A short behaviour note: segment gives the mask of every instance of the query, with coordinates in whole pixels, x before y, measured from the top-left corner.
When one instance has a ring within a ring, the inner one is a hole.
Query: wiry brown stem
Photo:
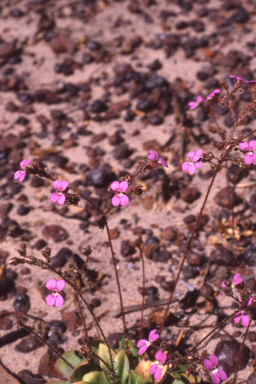
[[[143,324],[143,320],[144,304],[144,299],[145,281],[145,266],[143,252],[141,246],[142,248],[142,244],[139,244],[138,247],[139,250],[142,263],[142,296],[141,313],[140,331],[140,339],[142,339]]]
[[[120,305],[122,316],[124,331],[124,335],[126,347],[127,354],[129,355],[129,351],[128,340],[126,324],[125,319],[124,309],[122,296],[120,284],[118,274],[116,263],[115,256],[113,248],[107,219],[105,224],[107,232],[110,248],[113,262],[115,273],[118,290]]]

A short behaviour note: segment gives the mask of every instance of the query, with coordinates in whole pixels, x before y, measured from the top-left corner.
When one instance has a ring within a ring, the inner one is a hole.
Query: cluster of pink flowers
[[[231,288],[235,288],[235,286],[242,283],[243,281],[244,280],[240,277],[241,275],[241,273],[237,273],[239,274],[234,275],[232,285],[231,283]],[[221,287],[224,288],[228,288],[225,283],[225,282],[226,281],[222,282]],[[225,292],[222,292],[223,295],[225,295]]]
[[[244,156],[244,160],[245,164],[249,165],[251,164],[256,165],[256,154],[252,152],[256,149],[256,140],[252,140],[248,143],[247,142],[243,142],[239,143],[239,147],[242,152],[246,152]]]
[[[196,109],[200,104],[201,102],[202,104],[203,98],[201,95],[199,95],[196,100],[197,101],[192,101],[188,103],[189,109],[192,110]]]
[[[157,152],[153,150],[149,150],[149,155],[146,157],[149,159],[153,160],[153,161],[158,163],[168,168],[168,164],[167,163],[163,158],[159,158],[158,152]]]
[[[248,80],[250,81],[243,79],[243,78],[232,75],[228,76],[231,78],[237,79],[235,80],[243,82],[247,84],[254,83],[256,82],[256,80]]]
[[[63,306],[64,301],[63,297],[58,293],[64,288],[65,284],[65,280],[61,280],[63,279],[56,281],[56,280],[52,278],[53,279],[48,280],[46,284],[46,288],[51,291],[53,292],[45,298],[47,299],[45,299],[48,306],[54,306],[54,305],[59,308]]]
[[[183,171],[187,171],[192,175],[194,174],[196,169],[200,168],[202,165],[202,161],[199,161],[202,156],[203,150],[200,148],[196,150],[198,151],[190,151],[187,155],[190,161],[188,162],[184,162],[182,165],[182,169]]]
[[[20,166],[23,169],[21,170],[16,171],[14,175],[14,179],[19,179],[20,183],[21,182],[24,180],[26,173],[26,168],[31,162],[31,160],[29,160],[25,159],[21,161]]]
[[[205,368],[209,371],[211,372],[212,379],[215,384],[219,384],[220,380],[227,380],[227,374],[221,369],[217,368],[218,363],[218,359],[215,355],[211,354],[209,357],[209,361],[208,359],[204,359],[203,363]]]
[[[51,196],[50,198],[51,202],[56,202],[61,205],[63,205],[65,202],[66,198],[64,194],[62,192],[67,188],[68,182],[69,181],[61,181],[58,179],[54,181],[53,186],[55,190],[55,191]]]

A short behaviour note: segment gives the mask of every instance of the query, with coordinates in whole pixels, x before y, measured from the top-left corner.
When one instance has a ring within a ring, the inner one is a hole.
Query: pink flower
[[[243,310],[242,310],[238,312],[234,315],[234,321],[235,323],[239,323],[241,319],[242,326],[246,327],[248,326],[250,321],[249,316],[247,312]],[[248,306],[251,305],[252,301],[252,296],[243,303],[244,306]],[[240,300],[241,302],[241,299]]]
[[[32,161],[25,159],[21,161],[20,166],[23,170],[16,171],[14,175],[14,179],[19,179],[20,183],[21,182],[24,180],[26,173],[26,169],[27,165]]]
[[[61,192],[63,191],[67,188],[68,182],[69,181],[61,181],[57,179],[57,180],[54,181],[53,186],[55,190],[55,191],[51,196],[50,198],[51,202],[58,202],[58,204],[63,205],[65,202],[66,198],[64,194]]]
[[[233,288],[237,285],[243,282],[243,279],[239,276],[241,276],[241,273],[237,273],[239,274],[234,275],[233,279],[233,283],[231,284],[231,288]],[[222,281],[221,287],[226,288],[227,288],[224,281],[223,283]],[[222,292],[223,295],[226,295],[224,294],[226,293]]]
[[[211,371],[211,373],[212,379],[215,384],[219,384],[220,380],[227,380],[227,376],[225,372],[221,369],[216,368],[218,364],[218,358],[214,355],[212,353],[209,357],[209,361],[208,359],[204,359],[203,363],[206,369],[210,371]]]
[[[256,148],[256,140],[251,140],[249,143],[249,145],[247,142],[243,142],[239,143],[239,147],[241,151],[246,152],[247,152],[244,157],[244,160],[245,164],[249,165],[252,164],[256,165],[256,154],[253,153],[253,152]]]
[[[164,365],[167,357],[167,355],[160,350],[155,354],[155,358],[158,362],[158,364],[154,364],[150,367],[149,372],[152,376],[154,373],[154,377],[156,381],[160,379],[161,378],[163,365]]]
[[[220,89],[216,89],[208,95],[205,100],[203,106],[205,105],[207,101],[211,99],[217,94],[221,92],[221,91]]]
[[[118,181],[114,181],[111,185],[111,189],[117,193],[112,199],[112,204],[113,206],[117,206],[120,204],[125,207],[128,206],[129,202],[129,200],[128,196],[127,196],[122,193],[126,191],[128,187],[128,182],[126,181],[122,181],[120,184]]]
[[[47,299],[45,299],[48,306],[52,306],[54,305],[59,308],[63,306],[64,301],[63,297],[57,292],[61,292],[65,285],[65,280],[60,280],[56,281],[55,279],[49,279],[46,284],[46,288],[53,292],[45,298]]]
[[[196,100],[196,101],[189,102],[188,105],[190,110],[192,110],[196,109],[203,100],[203,97],[200,95],[199,95]]]
[[[138,355],[145,353],[145,352],[151,344],[152,343],[159,338],[159,335],[157,334],[156,333],[157,330],[155,329],[151,331],[149,335],[149,340],[142,339],[138,341],[137,347],[140,348],[138,352]]]
[[[237,77],[233,75],[228,76],[231,78],[237,79],[235,80],[243,82],[247,84],[256,82],[256,80],[249,80],[249,81],[244,79],[240,77]]]
[[[146,157],[148,158],[163,165],[163,166],[168,167],[168,165],[166,161],[162,158],[158,158],[158,152],[157,152],[153,150],[149,150],[149,155]]]
[[[187,171],[192,175],[194,174],[196,169],[200,168],[202,166],[202,162],[200,160],[198,163],[198,161],[201,157],[203,152],[201,148],[198,148],[196,152],[194,151],[190,151],[188,154],[188,158],[191,160],[188,162],[184,162],[182,165],[182,169],[183,171]]]

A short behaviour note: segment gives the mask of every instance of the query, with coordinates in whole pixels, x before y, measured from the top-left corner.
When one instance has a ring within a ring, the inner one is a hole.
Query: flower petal
[[[253,153],[251,156],[252,158],[252,162],[255,166],[256,164],[256,154]]]
[[[162,375],[162,366],[161,368],[157,368],[155,373],[154,376],[154,377],[156,381],[160,380],[160,379]]]
[[[155,359],[159,361],[160,361],[163,353],[161,350],[158,350],[156,354],[155,355]]]
[[[45,299],[48,306],[53,306],[55,303],[56,296],[55,296],[51,294],[49,295],[45,298]]]
[[[198,169],[202,166],[202,161],[201,161],[194,163],[195,168]]]
[[[152,330],[149,335],[149,341],[152,342],[156,341],[159,337],[158,333],[157,335],[156,333],[156,329],[154,330]]]
[[[112,205],[114,206],[118,206],[120,203],[120,196],[119,195],[115,195],[112,199],[111,202],[112,200]]]
[[[57,202],[59,197],[59,196],[55,191],[52,195],[51,193],[50,201],[51,199],[51,202]]]
[[[115,191],[118,191],[120,187],[119,188],[120,183],[118,181],[114,181],[113,183],[112,181],[110,188]]]
[[[149,150],[149,155],[146,157],[152,160],[156,161],[158,157],[158,152],[157,152],[153,150]]]
[[[182,165],[182,169],[183,171],[187,171],[189,166],[189,162],[184,162]]]
[[[194,165],[189,165],[188,170],[189,174],[192,175],[195,173],[195,165],[193,164]]]
[[[21,160],[20,167],[25,169],[28,164],[31,163],[31,160],[24,159],[22,162]]]
[[[248,143],[246,142],[241,142],[240,144],[239,142],[239,147],[241,151],[247,151],[249,147],[248,148]]]
[[[167,358],[167,354],[165,353],[163,353],[161,359],[160,360],[161,364],[165,364]]]
[[[154,364],[150,367],[149,371],[150,375],[153,375],[155,372],[158,366],[158,364]]]
[[[212,372],[211,373],[212,379],[215,384],[219,384],[220,380],[217,374],[218,373]]]
[[[242,314],[240,311],[236,313],[234,317],[234,321],[235,323],[239,323],[239,322],[241,318]]]
[[[159,158],[158,163],[168,168],[168,164],[167,163],[163,158]]]
[[[65,285],[65,280],[61,279],[62,280],[58,280],[56,283],[56,288],[55,288],[57,291],[58,292],[62,291]]]
[[[128,187],[128,182],[126,181],[122,181],[120,184],[120,189],[123,194],[127,189]]]
[[[64,302],[64,301],[63,297],[59,294],[56,296],[55,305],[55,306],[59,308],[63,306]]]
[[[140,342],[137,343],[137,348],[139,348],[145,345],[148,341],[149,340],[142,339],[138,341]]]
[[[241,276],[241,273],[237,273],[239,274],[234,275],[233,280],[234,285],[237,285],[241,283],[242,281],[243,283],[243,279],[239,276]]]
[[[203,363],[206,369],[211,370],[213,369],[212,363],[209,361],[211,360],[205,359],[204,358]]]
[[[57,199],[58,204],[63,205],[65,202],[66,198],[64,194],[60,194],[62,195],[58,195],[58,201]]]
[[[202,95],[199,95],[196,100],[196,101],[199,105],[204,99],[203,99]]]
[[[216,367],[218,364],[218,359],[214,354],[210,354],[212,355],[209,355],[210,363],[211,361],[212,365]]]
[[[191,102],[189,102],[188,105],[190,110],[193,110],[197,108],[198,104],[197,102],[193,101]]]
[[[196,152],[196,155],[199,155],[201,158],[203,151],[201,148],[198,148]]]
[[[63,191],[67,188],[68,182],[69,181],[63,181],[61,182],[61,186],[60,190]]]
[[[221,380],[227,380],[227,374],[222,369],[218,369],[217,372],[217,373],[219,376]]]
[[[241,322],[244,327],[247,327],[248,326],[250,321],[249,317],[247,313],[244,313],[242,317],[242,318]]]
[[[138,352],[138,355],[140,355],[144,353],[145,353],[149,346],[147,345],[145,345],[141,347]]]
[[[248,165],[250,165],[252,163],[253,159],[251,155],[247,153],[248,154],[245,154],[244,158],[244,162]]]
[[[26,173],[25,171],[22,171],[19,177],[19,181],[22,182],[24,180]]]
[[[187,153],[189,154],[187,155],[190,160],[192,160],[192,159],[196,152],[195,151],[191,151]]]
[[[249,149],[251,149],[253,152],[256,148],[256,140],[251,140],[248,145]]]
[[[60,190],[61,188],[61,181],[58,179],[54,181],[53,186],[55,190]]]
[[[23,171],[19,170],[20,171],[16,171],[14,175],[14,179],[18,179],[20,176],[20,175],[24,173]]]
[[[192,160],[194,163],[198,161],[199,160],[201,156],[200,156],[196,154],[195,154],[192,159]]]
[[[56,287],[57,283],[55,279],[51,278],[53,279],[49,279],[45,285],[47,289],[52,291],[56,289]]]
[[[129,203],[129,199],[127,195],[124,195],[120,196],[120,204],[125,207],[128,206]]]

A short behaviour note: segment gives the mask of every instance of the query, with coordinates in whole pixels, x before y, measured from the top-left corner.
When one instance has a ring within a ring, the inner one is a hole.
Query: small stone
[[[172,292],[174,287],[174,281],[164,279],[164,281],[163,279],[160,283],[161,288],[166,291],[168,292]]]
[[[23,216],[27,215],[30,211],[30,207],[26,206],[22,204],[21,203],[18,207],[17,212],[17,214]]]
[[[200,20],[192,20],[190,24],[191,26],[197,33],[202,32],[206,29],[205,28],[204,23]]]
[[[115,146],[123,142],[124,140],[123,138],[117,130],[114,134],[110,135],[108,139],[110,144],[114,146]]]
[[[40,250],[47,246],[47,242],[43,239],[38,239],[40,240],[37,240],[34,246],[36,250]]]
[[[116,239],[118,238],[120,233],[119,232],[117,228],[113,228],[115,229],[111,229],[110,232],[110,238],[112,239]]]
[[[62,320],[65,324],[70,332],[74,332],[78,327],[82,325],[82,318],[74,311],[68,311],[70,312],[65,311],[62,316]]]
[[[189,25],[186,21],[179,21],[176,25],[176,29],[179,30],[187,28]]]
[[[158,288],[154,286],[148,286],[150,287],[145,287],[144,290],[144,296],[155,295],[158,293]],[[138,287],[138,291],[142,296],[143,294],[143,289],[142,287]]]
[[[101,100],[96,100],[92,103],[90,108],[91,112],[96,113],[101,113],[107,111],[108,108],[105,102]]]
[[[116,176],[111,170],[108,166],[99,167],[91,169],[88,173],[87,176],[87,184],[93,186],[97,188],[104,188],[109,187],[109,186],[112,182],[116,180]]]
[[[57,256],[51,257],[51,263],[54,268],[61,268],[65,265],[67,261],[70,261],[73,254],[73,253],[69,248],[63,247],[65,248],[61,248],[56,255]]]
[[[86,52],[85,54],[84,52],[83,59],[83,63],[85,64],[89,64],[93,62],[94,60],[94,58],[90,53]]]
[[[6,276],[2,276],[0,280],[0,296],[1,298],[5,298],[10,291],[15,287],[15,285],[14,281],[10,278]]]
[[[19,293],[15,295],[15,298],[13,304],[14,310],[18,312],[22,312],[25,313],[29,311],[30,307],[30,300],[29,296],[25,293]]]
[[[31,187],[35,188],[39,188],[44,186],[44,179],[42,179],[42,178],[35,175],[33,175],[30,182],[31,186]]]
[[[6,202],[8,203],[2,203],[0,206],[0,215],[3,219],[3,217],[8,215],[8,214],[12,209],[13,208],[13,204],[10,202]]]
[[[0,329],[3,330],[8,330],[12,328],[12,321],[9,316],[7,311],[2,310],[0,316]],[[5,316],[5,312],[7,312],[7,313]]]
[[[117,332],[113,333],[110,333],[107,338],[109,343],[110,344],[112,348],[116,349],[120,347],[119,346],[120,339],[122,335],[121,333]]]
[[[55,243],[60,242],[66,240],[69,236],[69,235],[65,229],[58,225],[47,225],[49,226],[45,226],[42,232],[43,236],[47,238],[45,239],[52,239]]]
[[[24,116],[20,116],[16,121],[16,124],[19,125],[24,126],[28,124],[29,124],[30,121],[25,117]]]
[[[32,95],[28,93],[18,93],[18,95],[17,95],[20,102],[24,104],[32,104],[34,102],[34,98],[33,95]]]
[[[157,59],[156,58],[153,62],[148,65],[148,68],[152,71],[156,71],[162,68],[162,63]]]
[[[215,264],[224,266],[228,266],[233,265],[235,261],[235,257],[232,251],[229,250],[221,245],[216,245],[214,249],[211,252],[210,256]]]
[[[230,209],[241,202],[239,198],[234,191],[234,188],[233,188],[229,186],[220,190],[216,195],[214,199],[215,202],[221,207]]]
[[[18,376],[22,381],[25,384],[45,384],[45,379],[39,374],[34,374],[32,373],[28,370],[23,370],[17,373]]]
[[[199,294],[199,291],[197,290],[193,290],[195,291],[188,291],[185,296],[181,301],[180,299],[179,305],[182,310],[185,310],[194,307],[198,298]]]
[[[37,338],[31,335],[30,335],[15,346],[15,351],[23,353],[28,353],[33,351],[39,347],[42,347],[43,345]]]
[[[200,289],[200,294],[203,296],[207,297],[211,297],[214,293],[214,292],[211,286],[206,284],[207,285],[202,286]]]
[[[248,338],[250,342],[255,342],[256,340],[256,332],[254,331],[250,331],[248,334]]]
[[[134,247],[130,244],[129,240],[122,240],[121,247],[121,248],[120,252],[123,257],[126,257],[135,253],[136,251]]]
[[[123,160],[129,157],[132,153],[131,149],[129,148],[128,144],[124,143],[126,144],[120,144],[116,146],[113,152],[113,155],[116,160]]]
[[[256,262],[256,246],[252,245],[247,249],[246,249],[244,253],[242,254],[242,258],[246,264],[250,266],[254,266]]]
[[[151,111],[151,110],[155,109],[156,106],[155,103],[149,100],[145,99],[141,100],[140,100],[137,105],[136,109],[143,112],[147,112],[146,113]]]
[[[156,250],[153,254],[153,261],[158,262],[166,262],[171,258],[171,254],[168,250],[159,248],[161,249]]]
[[[165,240],[170,241],[174,241],[176,238],[176,232],[172,226],[169,226],[167,227],[161,231],[161,235],[159,236]]]
[[[202,262],[202,258],[203,258],[202,254],[199,254],[192,251],[190,251],[187,256],[187,262],[191,265],[196,266],[200,266]]]
[[[234,373],[241,345],[235,340],[226,340],[220,342],[217,346],[214,353],[217,357],[219,361],[218,362],[218,367],[226,372],[227,376],[229,376]],[[243,370],[249,362],[249,358],[250,350],[247,345],[244,345],[242,354],[239,360],[238,370]]]
[[[187,203],[191,204],[192,203],[199,198],[201,194],[197,189],[198,188],[192,187],[189,187],[185,188],[181,188],[180,192],[180,196],[181,200],[182,200]]]
[[[164,120],[161,116],[157,114],[152,114],[154,115],[149,115],[148,118],[150,124],[154,125],[158,126],[156,125],[161,125],[164,121]]]
[[[232,18],[236,23],[246,23],[249,19],[249,15],[245,8],[241,6],[238,9],[234,14]]]
[[[190,265],[187,265],[183,267],[182,272],[185,279],[188,280],[186,279],[191,279],[196,278],[199,274],[199,267]]]

